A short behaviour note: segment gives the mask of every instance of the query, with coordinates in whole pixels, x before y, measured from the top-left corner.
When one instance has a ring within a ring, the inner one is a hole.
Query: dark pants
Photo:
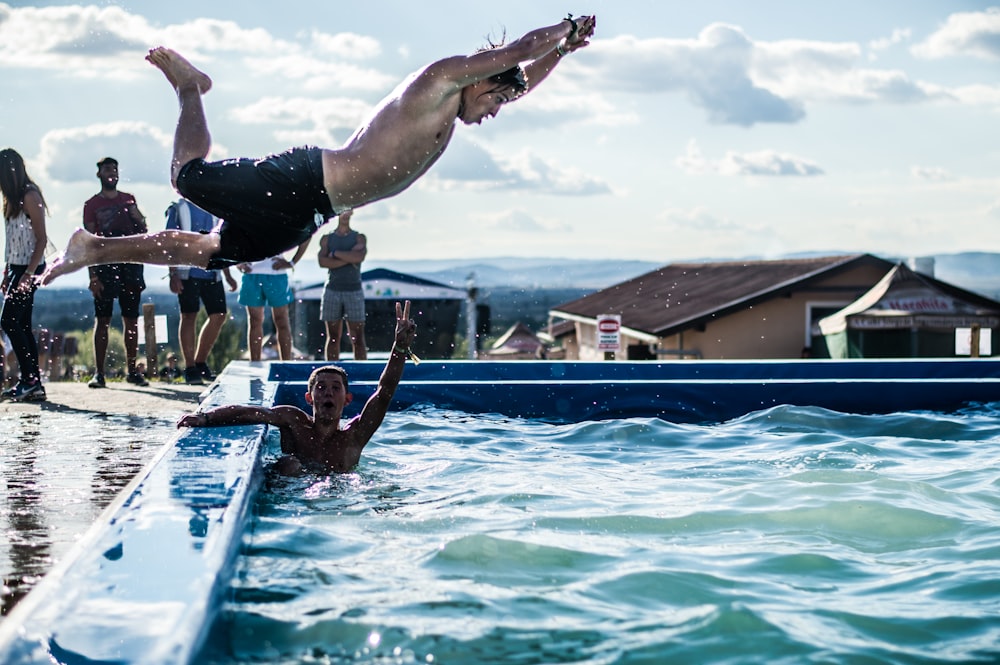
[[[31,382],[39,378],[38,352],[37,345],[32,329],[32,321],[35,287],[31,287],[27,292],[15,290],[20,279],[27,267],[26,265],[8,265],[9,280],[0,317],[0,325],[9,338],[20,367],[20,377],[22,381]],[[41,264],[34,273],[38,275],[44,271],[45,265]]]

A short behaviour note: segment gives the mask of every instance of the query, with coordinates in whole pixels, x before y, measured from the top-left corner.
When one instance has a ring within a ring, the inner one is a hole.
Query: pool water
[[[427,409],[390,414],[354,473],[332,477],[268,478],[248,530],[227,605],[199,662],[230,663],[805,663],[993,663],[1000,656],[1000,404],[945,415],[925,412],[861,417],[812,408],[778,407],[719,425],[678,425],[651,418],[560,424]],[[269,434],[270,455],[279,443]]]

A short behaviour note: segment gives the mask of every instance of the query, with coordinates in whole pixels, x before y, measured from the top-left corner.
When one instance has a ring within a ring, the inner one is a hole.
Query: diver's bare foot
[[[179,92],[186,88],[196,88],[201,94],[205,94],[211,89],[212,81],[210,77],[196,68],[185,58],[173,50],[161,46],[149,50],[145,59],[162,71],[175,90]]]
[[[40,281],[41,285],[47,285],[58,277],[75,271],[86,266],[86,262],[89,250],[92,234],[81,228],[77,228],[72,235],[65,250],[52,261],[41,276]]]

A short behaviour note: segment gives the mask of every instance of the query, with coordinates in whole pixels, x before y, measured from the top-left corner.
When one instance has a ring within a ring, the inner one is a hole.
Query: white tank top
[[[20,265],[28,265],[36,245],[36,239],[31,222],[27,215],[22,211],[18,216],[6,220],[6,249],[5,256],[7,264]]]

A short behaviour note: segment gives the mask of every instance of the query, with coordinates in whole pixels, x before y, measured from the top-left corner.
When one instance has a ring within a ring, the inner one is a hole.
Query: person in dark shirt
[[[95,372],[88,385],[92,388],[105,388],[105,369],[110,323],[113,313],[114,301],[118,301],[122,319],[127,368],[126,382],[140,386],[148,385],[147,379],[136,368],[138,341],[138,320],[141,295],[145,287],[142,263],[110,263],[89,266],[90,278],[89,289],[93,295],[95,312],[94,337]],[[83,214],[83,228],[101,238],[116,238],[147,233],[146,219],[138,209],[134,196],[117,189],[119,180],[118,161],[111,157],[106,157],[97,163],[97,176],[102,190],[85,202]]]

